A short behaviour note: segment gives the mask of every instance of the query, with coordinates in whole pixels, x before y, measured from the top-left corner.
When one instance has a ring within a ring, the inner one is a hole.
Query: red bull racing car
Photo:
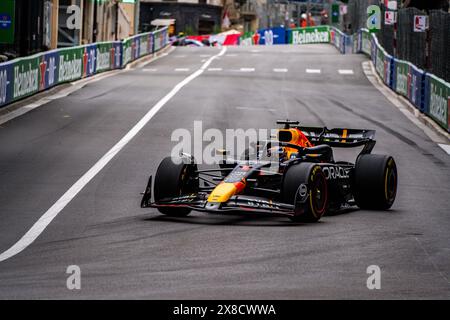
[[[298,121],[276,121],[283,126],[273,139],[258,142],[246,151],[242,159],[225,159],[215,168],[199,169],[192,156],[184,155],[177,159],[169,157],[163,159],[158,168],[154,180],[152,201],[152,175],[150,177],[141,202],[141,208],[157,208],[162,214],[179,217],[188,215],[192,210],[213,213],[225,214],[232,212],[265,214],[289,217],[292,221],[307,222],[316,222],[327,212],[339,210],[353,206],[370,210],[387,210],[392,206],[396,197],[398,177],[395,160],[390,156],[371,154],[375,144],[375,130],[343,129],[333,129],[300,126]],[[353,148],[363,147],[354,163],[334,160],[333,148]]]

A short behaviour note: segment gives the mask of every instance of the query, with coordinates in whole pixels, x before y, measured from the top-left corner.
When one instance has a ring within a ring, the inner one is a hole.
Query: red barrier
[[[196,40],[202,42],[203,40],[207,40],[211,42],[217,42],[221,45],[228,46],[235,45],[239,45],[239,41],[241,34],[234,34],[222,35],[218,34],[220,35],[204,35],[188,36],[185,38]]]

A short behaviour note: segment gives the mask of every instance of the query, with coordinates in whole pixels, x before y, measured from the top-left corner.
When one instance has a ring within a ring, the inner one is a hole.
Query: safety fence
[[[268,45],[291,44],[305,44],[328,43],[332,44],[343,54],[353,53],[357,51],[356,44],[352,35],[348,35],[336,28],[325,25],[319,26],[288,29],[281,27],[272,28],[259,30],[255,33],[250,32],[242,34],[239,41],[239,45]]]
[[[377,73],[386,85],[399,94],[405,97],[421,112],[432,118],[437,123],[448,132],[450,132],[450,84],[434,75],[421,69],[412,63],[407,61],[395,58],[386,51],[380,44],[376,36],[365,29],[361,29],[354,37],[356,52],[361,52],[370,56]]]
[[[19,58],[0,64],[0,107],[45,90],[60,84],[88,77],[106,71],[123,68],[129,63],[137,59],[160,50],[169,43],[168,31],[166,27],[157,31],[136,35],[122,41],[104,42],[43,52],[29,57]]]
[[[424,70],[406,59],[395,58],[379,43],[379,38],[365,29],[359,29],[354,35],[347,35],[335,27],[323,26],[291,29],[276,28],[261,30],[253,34],[249,33],[241,36],[240,45],[253,45],[298,44],[321,43],[332,43],[342,54],[355,53],[364,53],[370,56],[378,74],[386,85],[399,94],[405,97],[421,112],[435,120],[441,127],[450,133],[450,84],[437,76]],[[439,62],[445,66],[449,61],[443,60]],[[414,46],[414,43],[404,45]],[[442,45],[447,45],[444,40]]]
[[[391,55],[398,59],[405,60],[426,71],[432,73],[446,81],[450,81],[450,13],[441,3],[445,3],[445,0],[441,1],[410,1],[411,7],[405,8],[399,4],[403,2],[407,5],[408,1],[397,1],[399,9],[395,11],[395,15],[390,17],[390,21],[386,21],[385,11],[390,11],[380,0],[349,0],[347,18],[349,22],[344,28],[347,34],[355,34],[362,28],[366,28],[367,22],[367,8],[371,5],[379,5],[381,12],[381,30],[376,34],[382,47]],[[417,16],[426,17],[427,27],[425,31],[417,32],[415,25]],[[423,7],[434,7],[436,9],[424,10],[417,9],[413,6]],[[436,10],[441,5],[442,9]]]

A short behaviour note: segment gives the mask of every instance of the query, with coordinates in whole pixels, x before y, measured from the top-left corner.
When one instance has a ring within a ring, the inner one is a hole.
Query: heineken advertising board
[[[449,122],[448,109],[450,94],[450,84],[432,75],[427,74],[427,78],[426,83],[428,94],[428,114],[445,129],[449,130]]]
[[[252,46],[253,44],[253,39],[252,37],[253,33],[251,32],[245,32],[247,33],[243,33],[240,37],[239,44],[242,46]]]
[[[76,80],[82,78],[84,68],[83,67],[84,48],[76,47],[75,48],[61,49],[59,56],[59,83],[64,82]]]
[[[404,96],[408,96],[408,81],[409,69],[409,65],[407,62],[401,61],[396,61],[395,66],[395,73],[396,77],[395,82],[395,88],[396,92]]]
[[[13,99],[15,99],[31,95],[38,92],[40,80],[39,79],[39,66],[40,62],[39,57],[36,56],[31,58],[21,59],[14,64],[13,71]]]
[[[325,43],[330,43],[330,30],[329,26],[318,26],[316,27],[312,27],[289,29],[288,32],[288,44],[302,44]]]
[[[0,3],[0,43],[5,44],[14,44],[15,14],[15,0],[1,0]]]
[[[112,43],[111,43],[105,42],[107,43],[99,43],[97,44],[96,61],[96,70],[97,72],[101,72],[106,71],[111,69],[111,65],[112,63],[111,59]]]

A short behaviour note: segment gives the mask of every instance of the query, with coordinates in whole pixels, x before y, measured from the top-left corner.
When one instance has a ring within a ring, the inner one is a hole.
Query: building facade
[[[263,19],[266,0],[225,0],[224,10],[228,16],[230,20],[230,29],[234,29],[243,32],[253,32],[260,28],[264,27],[264,19]]]
[[[148,31],[152,29],[151,22],[157,19],[175,19],[174,29],[176,34],[183,32],[187,34],[208,34],[217,33],[221,31],[222,14],[223,4],[222,0],[173,0],[169,1],[157,0],[141,0],[139,11],[140,20],[139,31]]]
[[[134,21],[136,0],[0,0],[0,14],[9,19],[12,15],[11,24],[11,32],[7,42],[0,38],[0,60],[30,55],[39,52],[62,47],[67,47],[96,42],[118,40],[126,38],[135,33]],[[14,12],[2,12],[3,7],[7,8],[12,7]],[[8,2],[8,7],[4,4]]]

